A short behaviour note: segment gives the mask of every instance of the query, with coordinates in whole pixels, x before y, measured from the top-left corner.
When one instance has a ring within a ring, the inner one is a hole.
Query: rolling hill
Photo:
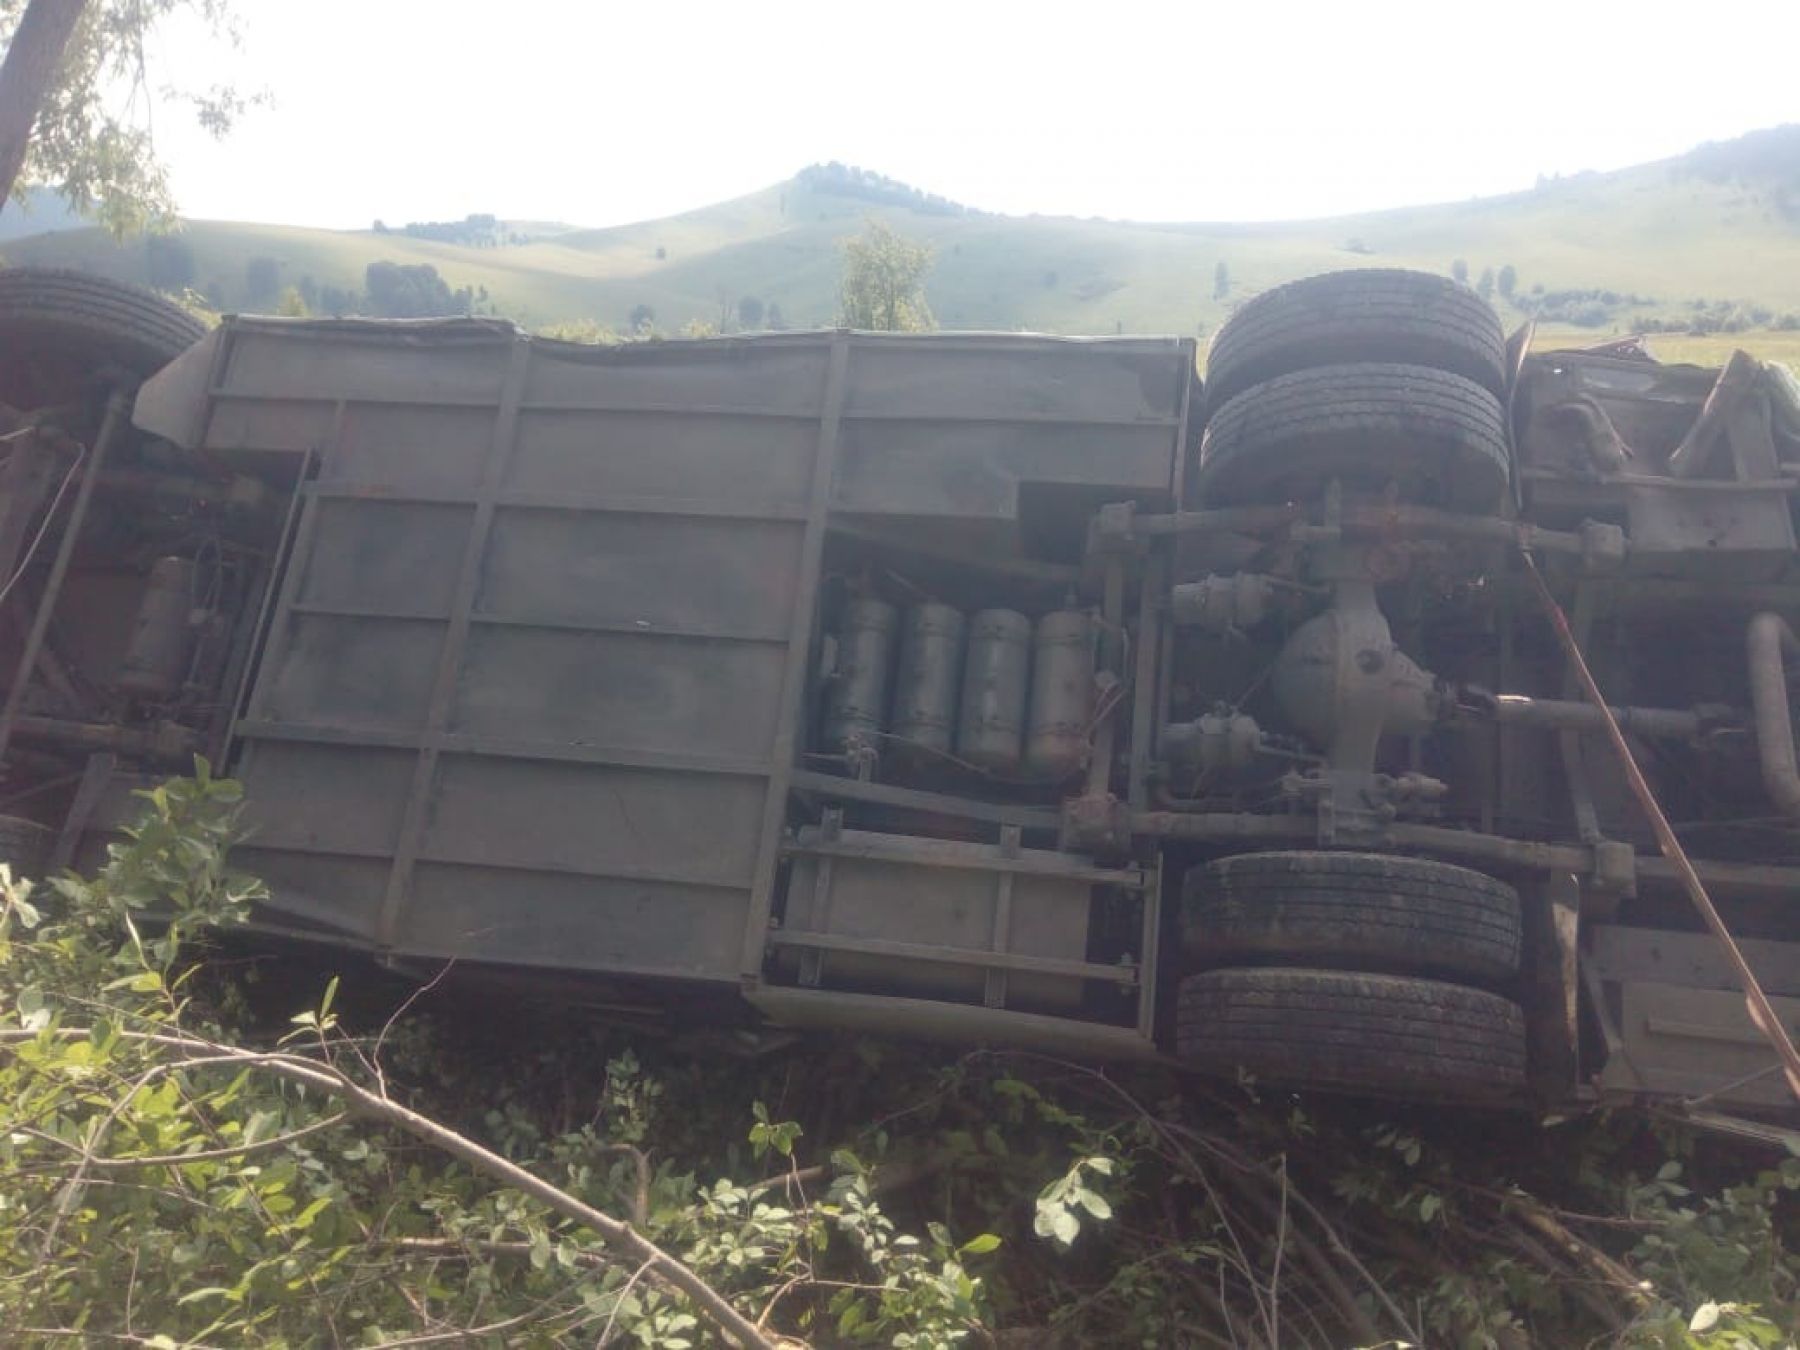
[[[748,196],[663,219],[598,230],[543,231],[523,242],[474,247],[387,231],[335,231],[219,221],[188,221],[181,237],[188,283],[223,310],[268,307],[272,296],[250,292],[253,259],[272,260],[281,284],[339,291],[335,307],[354,306],[370,262],[432,265],[452,289],[467,287],[479,305],[533,328],[587,321],[622,330],[636,306],[649,306],[663,332],[718,318],[745,295],[773,304],[789,327],[823,326],[833,321],[840,241],[873,215],[936,249],[927,297],[943,327],[1085,333],[1210,333],[1241,298],[1296,276],[1346,265],[1408,266],[1443,272],[1465,259],[1472,282],[1486,269],[1515,269],[1514,299],[1496,301],[1509,321],[1543,309],[1553,325],[1602,336],[1653,321],[1684,327],[1703,314],[1709,326],[1800,327],[1800,128],[1789,125],[1626,170],[1544,181],[1531,191],[1474,201],[1282,224],[1167,224],[990,215],[901,192],[877,176],[816,169]],[[69,265],[138,282],[153,280],[154,242],[116,242],[89,228],[38,235],[0,244],[7,263]],[[1214,294],[1221,263],[1230,279],[1224,294]]]

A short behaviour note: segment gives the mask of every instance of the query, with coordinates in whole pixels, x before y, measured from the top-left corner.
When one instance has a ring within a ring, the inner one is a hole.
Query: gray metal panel
[[[694,342],[600,346],[540,342],[524,392],[525,406],[562,405],[589,408],[688,410],[698,408],[785,413],[807,422],[817,422],[829,337],[812,334],[780,338],[732,339]]]
[[[251,703],[255,717],[271,720],[319,725],[336,729],[411,730],[422,728],[445,625],[432,622],[289,612],[276,618],[285,627],[285,648],[280,663],[264,668]]]
[[[1766,1037],[1751,1024],[1742,994],[1628,980],[1619,986],[1619,1026],[1624,1045],[1610,1057],[1600,1079],[1602,1088],[1631,1092],[1702,1097],[1721,1103],[1774,1107],[1791,1104],[1792,1097],[1783,1080],[1779,1062]],[[1800,1036],[1800,999],[1771,996],[1770,1005],[1792,1035]]]
[[[390,487],[404,495],[430,491],[474,496],[493,434],[495,411],[489,407],[352,404],[346,408],[340,435],[318,476],[324,483],[359,483],[367,488]]]
[[[1738,990],[1739,978],[1718,940],[1709,934],[1596,924],[1587,926],[1588,962],[1602,980],[1632,980],[1718,990]],[[1737,945],[1768,994],[1800,997],[1800,943],[1758,939],[1738,939]]]
[[[1094,488],[1114,500],[1149,497],[1154,502],[1169,490],[1175,427],[1097,427],[1065,425],[864,421],[846,424],[841,466],[833,496],[833,509],[857,514],[1011,519],[1017,516],[1020,485],[1038,483]]]
[[[330,442],[336,413],[332,404],[289,400],[219,402],[214,405],[203,444],[210,451],[270,451],[299,453],[321,448]]]
[[[799,574],[801,530],[795,523],[554,510],[502,509],[496,521],[477,606],[480,615],[548,619],[562,623],[628,625],[649,631],[730,633],[783,643]],[[543,581],[558,576],[561,584],[550,590]]]
[[[757,880],[776,844],[768,831],[775,764],[791,754],[792,724],[782,706],[804,663],[813,583],[803,575],[829,338],[698,362],[688,345],[634,351],[623,374],[611,361],[536,359],[539,347],[454,344],[450,359],[465,377],[451,406],[404,402],[439,395],[414,363],[416,335],[401,332],[396,356],[359,328],[350,363],[314,349],[304,329],[256,329],[256,361],[234,354],[228,369],[274,387],[269,344],[301,346],[308,409],[330,410],[332,420],[245,723],[242,769],[262,832],[253,855],[276,889],[274,908],[405,954],[736,980]],[[648,396],[683,389],[690,373],[735,405],[782,404],[775,418],[643,411]],[[352,367],[386,368],[394,383],[372,388]],[[554,397],[554,412],[527,406]]]
[[[764,783],[757,776],[705,774],[596,765],[568,765],[521,759],[482,760],[451,754],[442,757],[435,808],[424,838],[423,856],[437,858],[481,857],[495,865],[542,868],[600,875],[675,875],[727,885],[743,885],[755,862]],[[696,848],[695,823],[705,822],[705,848]]]
[[[266,741],[253,746],[254,771],[258,784],[255,827],[248,842],[256,848],[301,851],[333,850],[353,855],[383,858],[391,854],[399,836],[414,755],[402,749],[328,746],[298,742]]]
[[[514,340],[510,325],[334,323],[303,324],[263,319],[237,322],[219,389],[235,398],[313,397],[325,390],[332,399],[387,401],[402,399],[420,403],[497,402],[505,373],[504,353]]]
[[[470,506],[370,499],[328,499],[318,502],[315,540],[298,598],[300,604],[448,618],[453,598],[456,562],[473,513]]]
[[[631,879],[619,880],[423,861],[417,865],[413,900],[402,913],[392,941],[396,950],[415,955],[719,981],[734,977],[744,921],[745,894],[742,888],[697,886]]]
[[[998,338],[986,335],[946,335],[924,339],[872,337],[859,341],[857,369],[845,407],[844,417],[926,417],[948,421],[1014,419],[1075,423],[1166,422],[1178,418],[1187,375],[1193,365],[1193,345],[1182,341],[1133,339]]]
[[[377,939],[377,925],[391,867],[388,857],[366,858],[247,846],[234,851],[235,863],[264,880],[272,891],[272,910],[310,923],[337,930],[372,944]]]
[[[681,502],[690,501],[746,503],[750,509],[777,503],[793,506],[805,502],[818,431],[815,422],[781,419],[743,419],[679,413],[524,410],[520,416],[518,445],[505,485],[515,491],[599,493],[623,501]]]
[[[1011,510],[1027,482],[1138,497],[1167,491],[1191,343],[1075,343],[1003,336],[920,339],[834,334],[597,349],[529,342],[500,325],[293,324],[234,319],[208,354],[212,395],[191,420],[195,437],[226,453],[306,449],[318,457],[243,724],[241,768],[263,832],[250,856],[276,887],[275,908],[400,953],[734,981],[760,972],[798,728],[821,552],[841,436],[862,458],[843,469],[839,497],[942,516]],[[1074,950],[1076,903],[1058,949]]]
[[[519,740],[599,744],[638,750],[755,758],[766,763],[774,750],[776,708],[786,656],[785,645],[676,638],[663,635],[480,626],[472,633],[449,724],[455,732]]]
[[[1031,484],[1088,490],[1095,500],[1166,500],[1172,492],[1184,400],[1196,356],[1191,341],[952,335],[930,338],[868,335],[857,337],[832,508],[857,515],[1016,521],[1021,486]]]

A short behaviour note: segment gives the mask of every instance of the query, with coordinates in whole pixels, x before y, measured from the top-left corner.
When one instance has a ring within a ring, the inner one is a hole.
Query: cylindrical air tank
[[[194,602],[196,563],[179,557],[164,557],[153,563],[116,680],[120,690],[145,699],[169,699],[179,691],[187,671],[191,637],[190,618]]]
[[[967,646],[957,734],[957,756],[988,773],[1008,775],[1017,771],[1021,758],[1030,657],[1031,623],[1023,614],[1008,609],[989,609],[976,612],[969,620]]]
[[[924,602],[907,609],[902,624],[898,670],[895,682],[891,733],[898,743],[940,756],[951,753],[957,714],[957,696],[962,673],[965,620],[960,610],[938,602]]]
[[[1024,764],[1029,776],[1060,780],[1083,768],[1087,760],[1095,680],[1095,624],[1089,612],[1068,610],[1046,614],[1037,621],[1034,634],[1029,715]]]
[[[847,603],[839,628],[835,669],[828,696],[824,735],[826,748],[835,752],[846,751],[854,741],[873,746],[878,741],[885,712],[891,661],[898,622],[896,607],[879,599],[859,598]]]

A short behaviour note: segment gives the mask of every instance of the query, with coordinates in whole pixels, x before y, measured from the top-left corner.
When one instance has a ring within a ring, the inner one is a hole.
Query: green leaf
[[[983,1255],[992,1252],[1002,1246],[1002,1238],[991,1233],[984,1233],[965,1243],[958,1249],[960,1253],[968,1255]]]
[[[1110,1204],[1103,1196],[1086,1188],[1077,1188],[1073,1199],[1093,1217],[1098,1220],[1111,1219],[1112,1211]]]
[[[237,1297],[231,1289],[220,1286],[212,1286],[193,1290],[175,1300],[178,1307],[205,1300],[222,1298],[233,1301],[238,1301]]]
[[[1051,1228],[1053,1236],[1064,1245],[1072,1245],[1079,1233],[1079,1222],[1073,1212],[1067,1209],[1054,1210]]]
[[[49,1025],[52,1015],[41,990],[34,986],[27,986],[19,991],[15,1001],[22,1027],[26,1030],[34,1032],[40,1031]]]

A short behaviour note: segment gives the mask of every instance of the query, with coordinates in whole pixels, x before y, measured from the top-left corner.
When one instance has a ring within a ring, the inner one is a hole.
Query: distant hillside
[[[621,330],[646,309],[660,330],[673,333],[692,320],[732,325],[745,296],[748,312],[792,328],[833,321],[841,242],[872,214],[937,248],[928,299],[944,327],[1087,333],[1210,333],[1241,299],[1292,277],[1336,267],[1383,264],[1450,272],[1460,259],[1473,286],[1488,276],[1502,314],[1514,322],[1538,311],[1553,324],[1598,335],[1648,325],[1678,329],[1800,328],[1800,125],[1756,133],[1651,165],[1543,181],[1533,190],[1489,199],[1297,223],[1265,224],[1153,224],[985,214],[862,170],[820,165],[755,194],[667,218],[600,230],[520,229],[486,215],[442,226],[343,232],[196,220],[176,239],[113,242],[91,229],[0,243],[8,262],[71,265],[171,289],[191,287],[225,310],[271,309],[283,287],[296,286],[317,311],[367,307],[367,268],[377,261],[435,269],[446,293],[533,327],[587,321]],[[480,247],[456,240],[471,227],[482,233]]]

